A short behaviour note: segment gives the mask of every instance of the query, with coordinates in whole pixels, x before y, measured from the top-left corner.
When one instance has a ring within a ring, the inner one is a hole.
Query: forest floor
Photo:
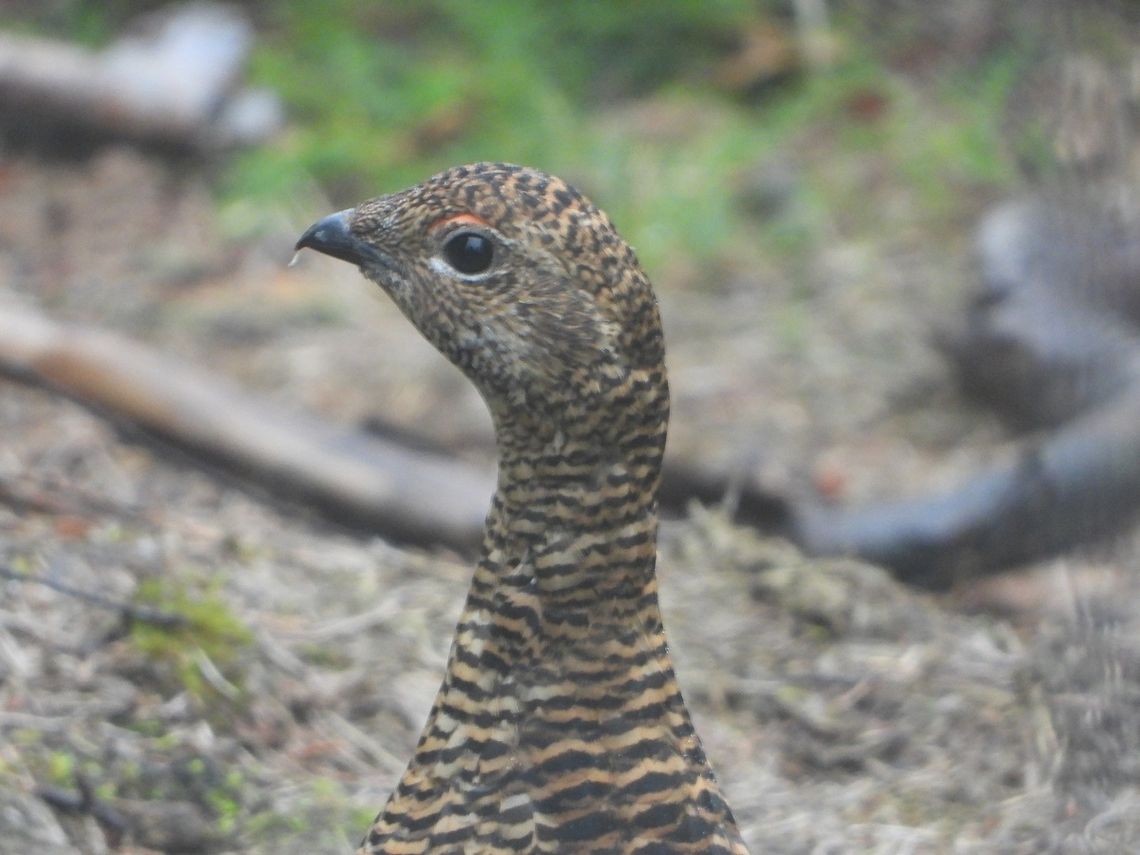
[[[248,486],[44,389],[0,379],[0,567],[52,583],[0,579],[0,853],[205,852],[344,853],[355,845],[406,763],[438,683],[469,574],[467,556],[405,548],[337,528],[296,502]],[[716,510],[696,507],[663,527],[660,569],[666,624],[685,696],[753,853],[1126,852],[1140,845],[1140,586],[1137,538],[933,596],[908,590],[875,568],[848,561],[813,560],[726,522]],[[73,323],[115,330],[286,405],[351,425],[375,415],[478,461],[494,455],[489,421],[476,394],[351,267],[312,255],[287,269],[294,237],[328,208],[306,199],[265,237],[228,237],[205,179],[121,148],[75,164],[9,159],[0,172],[0,298]],[[902,212],[881,241],[834,242],[795,284],[768,270],[706,270],[680,263],[654,274],[666,325],[674,402],[670,458],[750,471],[761,483],[795,496],[825,492],[846,502],[921,493],[951,484],[1010,453],[1011,442],[994,419],[964,400],[929,341],[934,323],[958,311],[974,282],[969,253],[971,225],[993,199],[977,199],[972,216],[932,238]],[[184,622],[165,626],[75,597],[58,586],[183,616]]]

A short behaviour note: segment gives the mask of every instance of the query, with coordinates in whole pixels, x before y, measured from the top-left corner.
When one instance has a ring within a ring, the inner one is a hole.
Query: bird
[[[452,642],[444,678],[409,764],[356,853],[570,853],[747,855],[747,849],[682,698],[663,627],[655,572],[660,472],[670,415],[662,324],[655,294],[631,246],[619,236],[607,215],[567,182],[541,171],[512,164],[484,162],[450,168],[414,186],[330,215],[305,230],[296,245],[351,263],[382,289],[421,333],[474,383],[490,411],[496,435],[498,474],[470,587]]]

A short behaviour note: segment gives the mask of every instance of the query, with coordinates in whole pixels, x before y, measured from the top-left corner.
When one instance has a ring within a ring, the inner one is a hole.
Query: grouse
[[[350,262],[385,291],[422,334],[474,382],[492,414],[499,454],[498,483],[486,521],[479,558],[450,652],[445,676],[409,766],[361,845],[359,853],[693,853],[746,855],[746,848],[695,731],[674,675],[659,608],[656,576],[657,496],[669,411],[663,337],[655,294],[635,255],[604,213],[563,180],[533,169],[501,163],[479,163],[449,169],[413,187],[331,215],[311,226],[296,244]]]

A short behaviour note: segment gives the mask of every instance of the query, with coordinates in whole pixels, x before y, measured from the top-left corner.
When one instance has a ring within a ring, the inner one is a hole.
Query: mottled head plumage
[[[337,256],[357,263],[365,275],[382,287],[429,340],[472,379],[488,401],[497,421],[524,405],[552,418],[577,400],[589,399],[591,409],[598,409],[597,397],[630,381],[631,372],[661,371],[663,344],[655,297],[631,247],[618,235],[608,217],[577,190],[556,177],[529,168],[499,163],[479,163],[447,170],[407,190],[373,199],[339,215],[348,234]],[[449,253],[449,241],[478,240],[491,256],[486,269],[458,270]],[[297,244],[321,249],[308,234]]]

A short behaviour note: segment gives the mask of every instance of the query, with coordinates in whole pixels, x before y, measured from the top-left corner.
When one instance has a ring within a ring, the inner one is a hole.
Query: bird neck
[[[589,382],[570,384],[564,399],[555,388],[514,400],[485,392],[494,419],[500,458],[498,485],[486,523],[482,550],[453,642],[445,676],[413,758],[369,837],[375,852],[460,852],[458,841],[469,844],[509,840],[495,851],[722,852],[747,855],[686,710],[673,670],[659,608],[656,574],[657,494],[668,419],[668,390],[660,360],[647,359],[648,369],[611,364],[612,372],[596,371]],[[586,849],[585,838],[596,837],[597,847]],[[397,840],[401,848],[379,848]]]
[[[512,690],[524,699],[531,689],[540,694],[546,689],[528,684],[534,674],[573,670],[584,662],[635,656],[673,681],[658,603],[656,574],[657,494],[668,416],[668,391],[659,371],[653,382],[619,390],[621,395],[636,395],[642,417],[624,422],[619,419],[588,421],[585,414],[599,410],[595,401],[577,411],[571,406],[555,418],[516,410],[511,421],[496,419],[500,459],[498,485],[487,519],[482,548],[449,663],[449,676],[460,663],[477,655],[503,664],[512,675]],[[629,682],[615,672],[613,693]],[[442,691],[447,694],[454,683],[448,679]]]
[[[632,461],[613,451],[608,452],[558,439],[546,452],[526,453],[519,451],[501,459],[498,486],[488,518],[475,582],[501,589],[524,584],[541,602],[543,616],[562,610],[578,612],[596,622],[599,608],[608,612],[624,601],[636,602],[653,579],[656,553],[659,455],[650,463]]]
[[[664,422],[659,433],[636,454],[598,453],[598,449],[569,442],[538,456],[518,450],[502,457],[499,484],[487,521],[482,552],[451,649],[446,674],[413,758],[373,831],[375,841],[426,839],[446,822],[451,835],[473,834],[482,801],[519,805],[519,834],[540,834],[552,838],[577,827],[569,818],[588,813],[583,828],[625,846],[604,851],[644,851],[645,842],[657,842],[660,852],[721,851],[747,855],[703,751],[676,682],[660,615],[655,568],[657,524],[656,492],[664,437]],[[463,821],[437,813],[439,801],[462,806]],[[659,811],[662,828],[642,829],[640,819]],[[583,786],[566,786],[587,768],[594,769]],[[555,851],[586,851],[570,840]]]
[[[622,406],[599,406],[598,400],[549,408],[514,409],[510,418],[495,418],[500,460],[497,489],[487,521],[481,558],[475,577],[476,585],[503,588],[524,584],[540,598],[543,612],[567,610],[579,612],[593,623],[625,602],[631,609],[654,583],[657,528],[657,494],[668,419],[668,389],[661,371],[626,375],[624,383],[605,392],[610,399],[621,399]]]
[[[460,621],[436,709],[460,709],[471,704],[470,685],[461,675],[478,661],[487,694],[507,693],[520,712],[550,699],[553,684],[566,700],[605,702],[608,709],[637,706],[644,687],[623,665],[652,674],[671,702],[662,707],[664,729],[688,728],[688,719],[676,687],[659,608],[656,574],[657,494],[667,421],[667,389],[654,398],[657,414],[640,421],[640,430],[624,432],[617,443],[599,441],[599,430],[559,429],[552,420],[515,434],[507,425],[498,424],[500,459],[498,486],[487,518],[481,555]]]
[[[746,855],[682,699],[673,670],[659,610],[655,572],[657,521],[656,495],[665,423],[662,417],[642,440],[617,449],[553,437],[551,446],[501,448],[500,482],[487,522],[482,553],[455,636],[446,673],[414,757],[374,830],[375,839],[415,837],[412,825],[426,825],[434,798],[465,805],[474,800],[509,797],[529,812],[522,829],[541,812],[546,823],[587,812],[599,815],[584,826],[636,848],[656,840],[665,852],[722,851]],[[566,783],[588,759],[589,793]],[[645,830],[637,822],[656,810],[668,817],[659,829]],[[563,828],[556,823],[541,833],[557,837]],[[561,851],[583,851],[570,842]]]

